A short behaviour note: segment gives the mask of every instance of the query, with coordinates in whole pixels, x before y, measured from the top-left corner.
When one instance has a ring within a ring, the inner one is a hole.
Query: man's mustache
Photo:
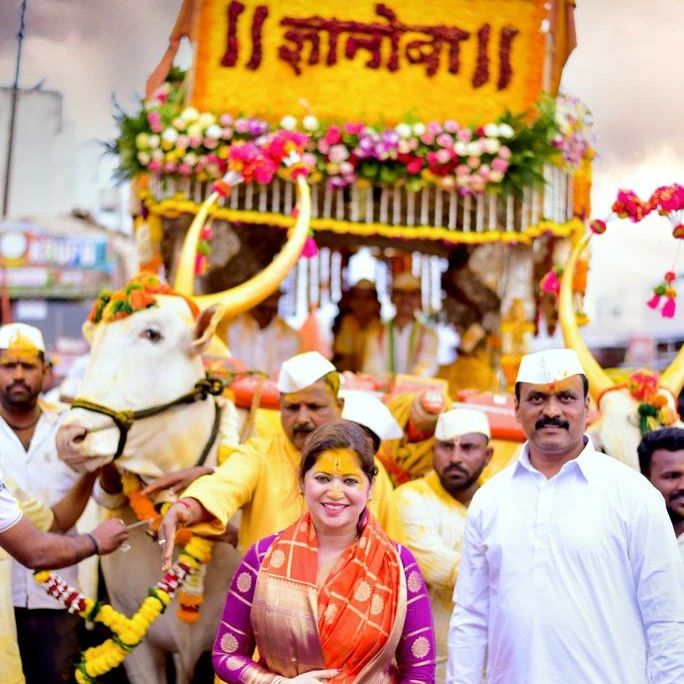
[[[565,420],[559,418],[555,418],[541,417],[535,424],[536,431],[545,427],[556,427],[564,429],[569,430],[569,422]]]
[[[684,499],[684,490],[678,490],[670,495],[668,498],[669,501],[674,501],[678,499]]]
[[[310,433],[314,431],[315,427],[307,425],[296,425],[293,429],[293,433],[302,433],[306,434]]]
[[[453,464],[446,467],[443,473],[447,474],[451,472],[452,471],[456,471],[461,473],[467,476],[470,473],[460,464]]]
[[[20,387],[27,390],[31,389],[29,387],[24,381],[20,380],[16,380],[16,381],[11,382],[7,389],[12,389],[16,387]]]

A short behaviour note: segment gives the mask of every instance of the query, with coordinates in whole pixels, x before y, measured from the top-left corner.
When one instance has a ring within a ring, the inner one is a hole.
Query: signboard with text
[[[409,116],[422,121],[455,119],[462,123],[488,123],[508,109],[514,112],[527,111],[541,94],[546,35],[542,27],[546,15],[545,0],[395,0],[386,2],[335,0],[200,0],[193,31],[195,45],[192,102],[200,111],[239,112],[277,120],[283,116],[311,113],[323,120],[334,120],[395,123]]]

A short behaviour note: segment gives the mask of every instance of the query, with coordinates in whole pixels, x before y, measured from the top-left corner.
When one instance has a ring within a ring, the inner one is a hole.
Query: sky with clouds
[[[629,187],[646,196],[659,185],[677,181],[684,183],[684,90],[681,86],[681,46],[684,41],[684,0],[577,0],[576,20],[579,46],[568,61],[562,83],[563,90],[581,98],[593,112],[598,155],[594,167],[593,202],[596,216],[606,215],[618,187]],[[163,52],[181,0],[28,0],[21,86],[30,87],[44,79],[44,87],[63,91],[65,113],[75,124],[79,139],[106,138],[115,134],[110,96],[115,95],[123,107],[132,107],[146,77]],[[655,283],[671,265],[675,246],[665,219],[652,219],[637,227],[617,224],[594,243],[589,309],[605,297],[631,302],[622,312],[635,325],[660,324],[656,318],[631,311],[632,305],[644,308],[641,303],[650,283]],[[0,1],[0,85],[12,83],[20,0]],[[684,271],[684,254],[677,269]],[[684,319],[683,306],[677,319]]]

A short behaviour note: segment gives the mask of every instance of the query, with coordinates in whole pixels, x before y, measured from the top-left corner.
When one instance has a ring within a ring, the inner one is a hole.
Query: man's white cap
[[[338,371],[334,365],[317,351],[311,351],[296,355],[288,359],[282,364],[278,378],[277,387],[280,393],[290,393],[300,391],[310,386],[329,373]]]
[[[382,441],[402,438],[404,434],[402,429],[395,419],[386,405],[378,398],[366,392],[351,390],[344,390],[340,395],[345,399],[341,418],[355,422],[369,429]]]
[[[476,433],[484,434],[487,438],[492,437],[488,418],[486,413],[476,409],[457,408],[442,413],[439,415],[435,431],[435,439],[442,441],[448,441],[465,434]]]
[[[563,380],[574,375],[586,375],[575,351],[570,349],[550,349],[526,355],[522,359],[517,375],[516,382],[545,385]]]
[[[46,349],[42,333],[38,328],[21,323],[11,323],[0,327],[0,349],[25,350],[32,350],[44,352]]]

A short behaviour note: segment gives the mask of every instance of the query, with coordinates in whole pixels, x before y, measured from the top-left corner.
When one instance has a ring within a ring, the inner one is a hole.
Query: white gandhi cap
[[[369,429],[382,441],[402,438],[404,433],[386,405],[378,398],[366,392],[351,390],[344,390],[340,395],[345,399],[341,418],[355,422]]]
[[[318,352],[312,351],[296,355],[283,362],[278,379],[277,388],[282,393],[290,393],[300,391],[315,383],[329,373],[338,371],[334,365]]]
[[[543,385],[561,381],[571,376],[585,374],[578,357],[575,351],[570,349],[549,349],[524,356],[521,361],[516,380],[518,382]]]
[[[22,323],[11,323],[0,327],[0,349],[15,349],[34,350],[42,352],[46,350],[42,333],[38,328]]]
[[[478,433],[483,434],[488,438],[492,437],[488,418],[485,412],[475,409],[457,408],[442,413],[439,415],[435,431],[435,438],[440,441],[448,441],[465,434]]]

